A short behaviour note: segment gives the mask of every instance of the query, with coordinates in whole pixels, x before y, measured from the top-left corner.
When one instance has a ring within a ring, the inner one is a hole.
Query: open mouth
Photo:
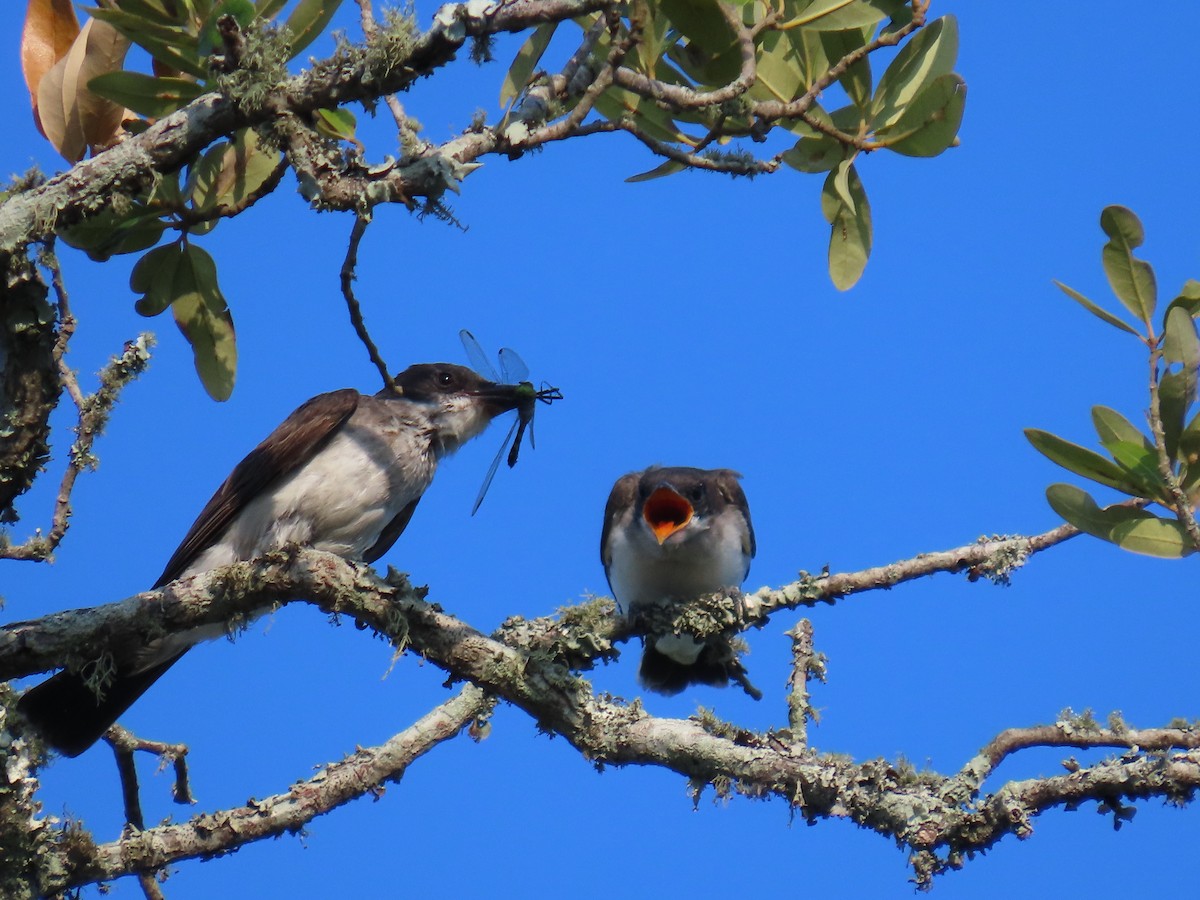
[[[685,526],[691,521],[694,511],[692,506],[685,498],[669,487],[663,486],[657,488],[646,500],[643,507],[643,517],[660,545],[670,536]]]

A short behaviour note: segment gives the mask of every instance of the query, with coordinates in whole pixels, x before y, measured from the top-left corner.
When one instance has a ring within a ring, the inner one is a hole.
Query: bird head
[[[489,381],[467,367],[448,363],[413,364],[394,378],[396,388],[405,399],[423,407],[435,429],[446,453],[454,452],[460,445],[483,432],[493,418],[512,409],[523,408],[534,403],[536,392],[529,382],[506,384]]]

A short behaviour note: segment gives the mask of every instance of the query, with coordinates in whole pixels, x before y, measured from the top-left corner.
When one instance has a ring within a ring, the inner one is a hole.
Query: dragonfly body
[[[472,516],[478,510],[508,448],[507,463],[511,469],[517,462],[524,434],[528,429],[530,446],[536,448],[533,425],[537,401],[549,404],[564,397],[559,389],[543,383],[541,388],[536,389],[528,379],[529,369],[521,358],[512,348],[503,347],[498,353],[500,372],[504,373],[506,383],[517,384],[518,398],[516,417],[489,468],[472,509]],[[471,332],[463,328],[459,334],[469,361],[476,372],[486,377],[496,376],[497,371]]]

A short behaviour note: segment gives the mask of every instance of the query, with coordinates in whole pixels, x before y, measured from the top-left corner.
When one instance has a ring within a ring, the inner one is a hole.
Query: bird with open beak
[[[406,527],[435,472],[439,460],[484,431],[494,417],[528,402],[528,386],[494,383],[461,365],[439,363],[413,365],[395,377],[396,391],[386,388],[371,397],[349,388],[315,396],[292,413],[236,467],[205,506],[153,587],[295,544],[330,552],[353,561],[373,562],[387,552]],[[18,707],[52,746],[71,757],[85,751],[161,676],[195,643],[226,634],[224,626],[207,626],[161,638],[116,656],[114,678],[94,689],[77,673],[65,670],[25,692]]]
[[[654,467],[625,475],[616,481],[607,503],[601,539],[601,557],[610,587],[623,613],[633,616],[648,606],[693,600],[717,591],[739,587],[746,578],[756,547],[747,501],[736,472],[726,469],[705,470],[688,467]],[[700,641],[687,634],[671,634],[647,639],[639,671],[639,679],[649,689],[669,695],[678,693],[690,684],[726,685],[738,663],[731,647]]]

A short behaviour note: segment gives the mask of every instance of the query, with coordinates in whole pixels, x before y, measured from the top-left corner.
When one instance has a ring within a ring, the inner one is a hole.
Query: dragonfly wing
[[[528,381],[529,370],[522,358],[512,348],[502,347],[498,353],[501,370],[505,383],[513,384]]]
[[[501,445],[487,472],[477,497],[471,511],[471,516],[475,515],[483,500],[497,471],[501,461],[504,457],[505,452],[517,429],[520,420],[519,418],[512,423],[507,435]]]
[[[459,335],[471,366],[478,374],[495,382],[501,382],[494,367],[473,334],[468,329],[461,329]]]

